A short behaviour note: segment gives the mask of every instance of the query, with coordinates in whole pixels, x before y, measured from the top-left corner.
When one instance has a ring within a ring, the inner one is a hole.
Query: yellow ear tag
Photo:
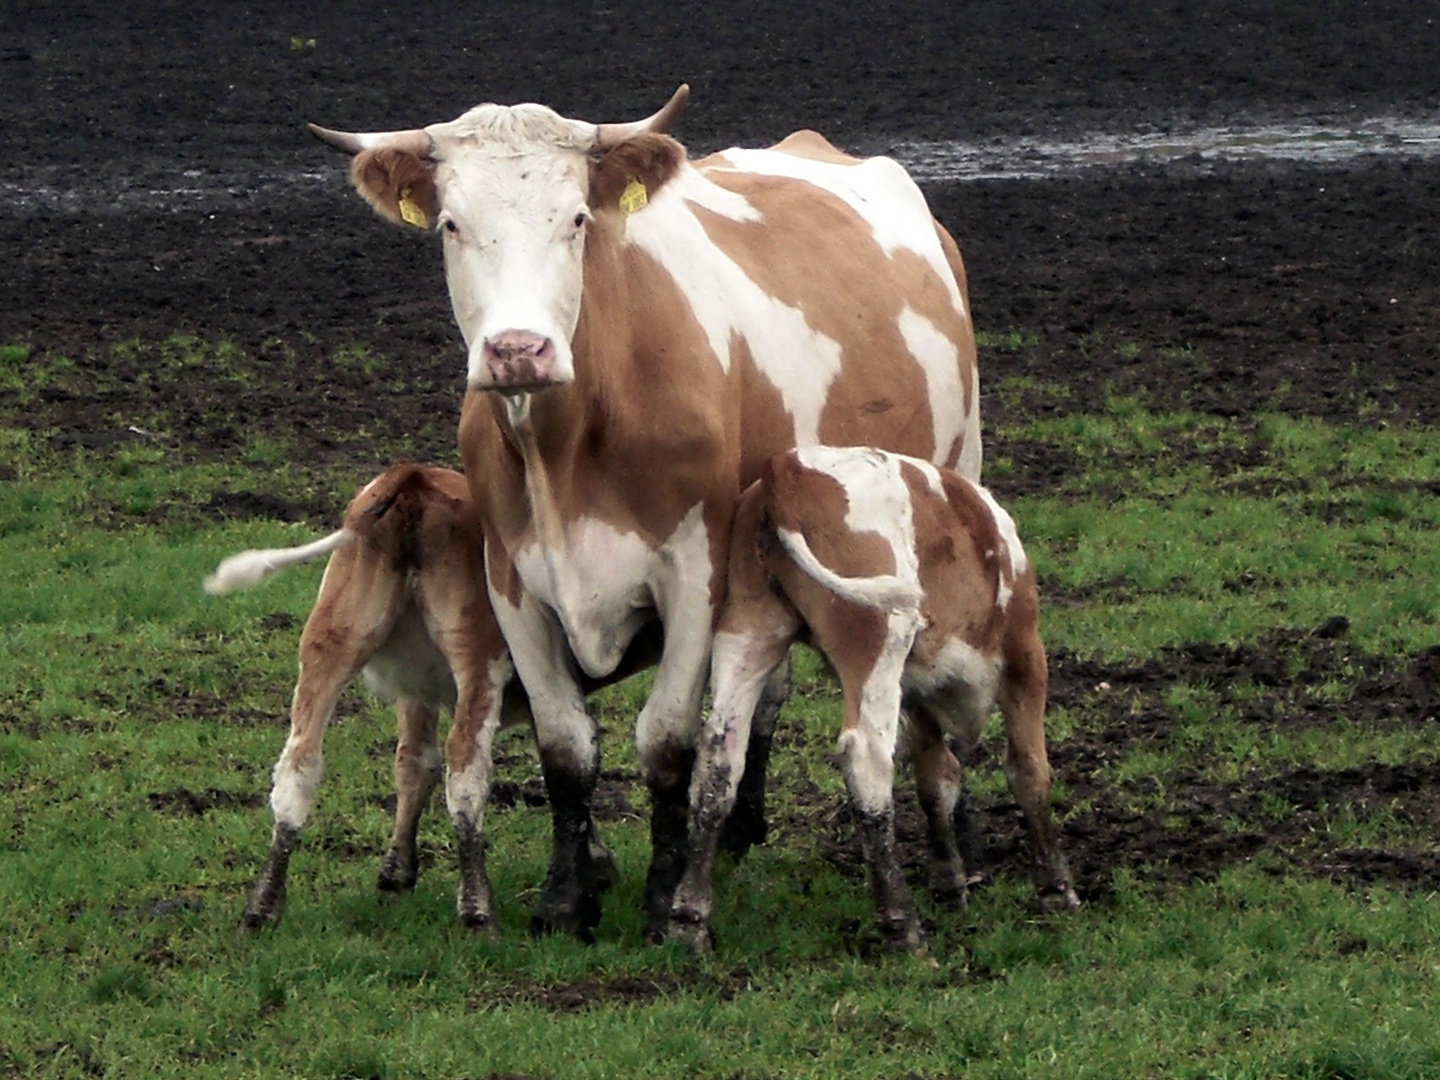
[[[619,199],[619,207],[623,214],[627,216],[631,215],[648,205],[648,196],[645,186],[637,179],[631,178],[624,189]]]
[[[428,217],[422,208],[410,198],[410,187],[402,190],[398,206],[401,217],[407,223],[413,226],[424,229],[429,227]]]

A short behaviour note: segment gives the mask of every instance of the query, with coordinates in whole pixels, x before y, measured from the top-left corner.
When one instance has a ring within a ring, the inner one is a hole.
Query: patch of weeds
[[[1040,339],[1038,333],[1014,328],[1003,331],[992,331],[976,330],[975,337],[977,346],[992,349],[1004,353],[1017,353],[1027,348],[1031,348],[1039,344]]]

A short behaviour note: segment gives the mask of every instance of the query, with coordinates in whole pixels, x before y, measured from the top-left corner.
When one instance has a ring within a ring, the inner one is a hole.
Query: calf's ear
[[[355,188],[377,212],[393,223],[427,229],[435,224],[438,211],[438,201],[434,181],[434,164],[408,151],[391,147],[380,147],[362,151],[352,159],[351,174]]]
[[[662,134],[644,133],[625,140],[607,152],[601,160],[592,166],[590,200],[594,210],[619,210],[627,215],[639,211],[677,172],[687,157],[684,148],[678,141]]]

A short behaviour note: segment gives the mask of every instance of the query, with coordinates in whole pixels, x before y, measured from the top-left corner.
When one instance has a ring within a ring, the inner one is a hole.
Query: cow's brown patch
[[[597,210],[613,211],[618,208],[622,194],[633,181],[644,185],[647,198],[652,198],[676,173],[687,159],[685,149],[678,141],[663,134],[645,133],[626,140],[609,151],[604,158],[592,167],[590,182],[590,205]]]
[[[762,213],[761,221],[736,221],[698,207],[693,210],[712,241],[725,252],[765,294],[802,313],[808,326],[841,346],[841,370],[830,390],[820,417],[819,438],[823,444],[877,446],[929,460],[948,448],[937,448],[927,379],[900,332],[899,318],[907,307],[926,319],[955,344],[962,386],[968,387],[974,362],[973,334],[967,320],[950,305],[948,290],[923,257],[902,250],[887,256],[867,226],[835,195],[783,178],[719,171],[707,175],[711,182],[743,196]],[[854,278],[857,266],[875,266],[875,273],[866,276],[865,304],[856,305],[853,289],[840,286]]]

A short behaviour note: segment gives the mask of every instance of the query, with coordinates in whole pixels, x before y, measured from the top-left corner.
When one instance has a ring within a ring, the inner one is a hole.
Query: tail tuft
[[[228,557],[221,562],[214,573],[204,579],[203,588],[208,593],[219,595],[254,586],[276,572],[289,566],[327,554],[355,540],[355,533],[342,529],[318,541],[295,548],[265,549],[248,550]]]

